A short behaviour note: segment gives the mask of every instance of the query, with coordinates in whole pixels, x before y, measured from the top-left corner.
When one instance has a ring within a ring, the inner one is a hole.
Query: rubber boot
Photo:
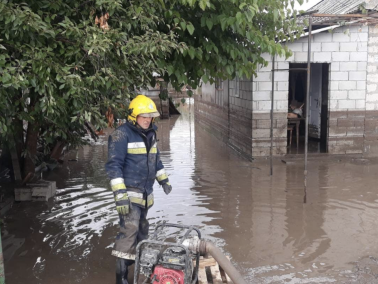
[[[121,258],[117,258],[116,261],[116,284],[128,284],[127,278],[128,274],[128,267],[126,264],[126,260]]]

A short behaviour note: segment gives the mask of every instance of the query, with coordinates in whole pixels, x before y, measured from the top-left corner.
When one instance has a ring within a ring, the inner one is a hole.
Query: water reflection
[[[378,255],[377,235],[378,197],[375,175],[378,169],[378,163],[359,160],[346,162],[335,159],[310,161],[309,166],[307,203],[303,205],[303,164],[286,165],[278,161],[274,165],[274,177],[269,176],[269,163],[265,161],[251,163],[237,155],[215,137],[209,134],[210,129],[194,117],[192,100],[179,108],[183,115],[160,121],[158,135],[161,156],[173,187],[172,193],[167,197],[157,183],[154,188],[156,201],[149,213],[152,230],[157,223],[164,221],[198,226],[205,237],[211,239],[225,252],[250,283],[345,283],[356,278],[352,264],[369,255]],[[105,139],[71,152],[67,160],[62,166],[43,178],[57,180],[58,192],[54,203],[17,203],[5,219],[5,234],[3,241],[7,283],[114,283],[114,258],[109,254],[117,231],[118,218],[114,206],[113,195],[109,189],[104,167],[107,156],[107,144]]]

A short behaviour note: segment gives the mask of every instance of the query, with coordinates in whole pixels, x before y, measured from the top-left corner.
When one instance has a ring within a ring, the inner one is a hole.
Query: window
[[[223,80],[220,78],[216,78],[215,85],[215,89],[219,91],[223,90]]]

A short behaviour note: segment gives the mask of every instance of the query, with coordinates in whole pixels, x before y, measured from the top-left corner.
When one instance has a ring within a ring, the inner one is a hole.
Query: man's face
[[[138,117],[137,115],[137,124],[144,129],[148,129],[151,123],[152,119],[152,117],[143,117],[139,115]]]

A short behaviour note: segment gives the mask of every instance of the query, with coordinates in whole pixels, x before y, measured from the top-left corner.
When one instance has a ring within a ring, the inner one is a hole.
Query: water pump
[[[198,274],[200,252],[192,251],[186,246],[183,243],[193,238],[192,233],[195,233],[194,240],[201,240],[201,234],[199,230],[191,226],[164,223],[157,226],[154,234],[150,239],[140,242],[137,247],[136,252],[134,279],[134,284],[138,284],[139,275],[142,274],[147,277],[144,283],[161,284],[194,284],[197,282]],[[172,227],[186,230],[185,232],[178,242],[166,242],[158,240],[158,234],[167,228],[172,228]],[[195,260],[196,266],[192,265]]]

